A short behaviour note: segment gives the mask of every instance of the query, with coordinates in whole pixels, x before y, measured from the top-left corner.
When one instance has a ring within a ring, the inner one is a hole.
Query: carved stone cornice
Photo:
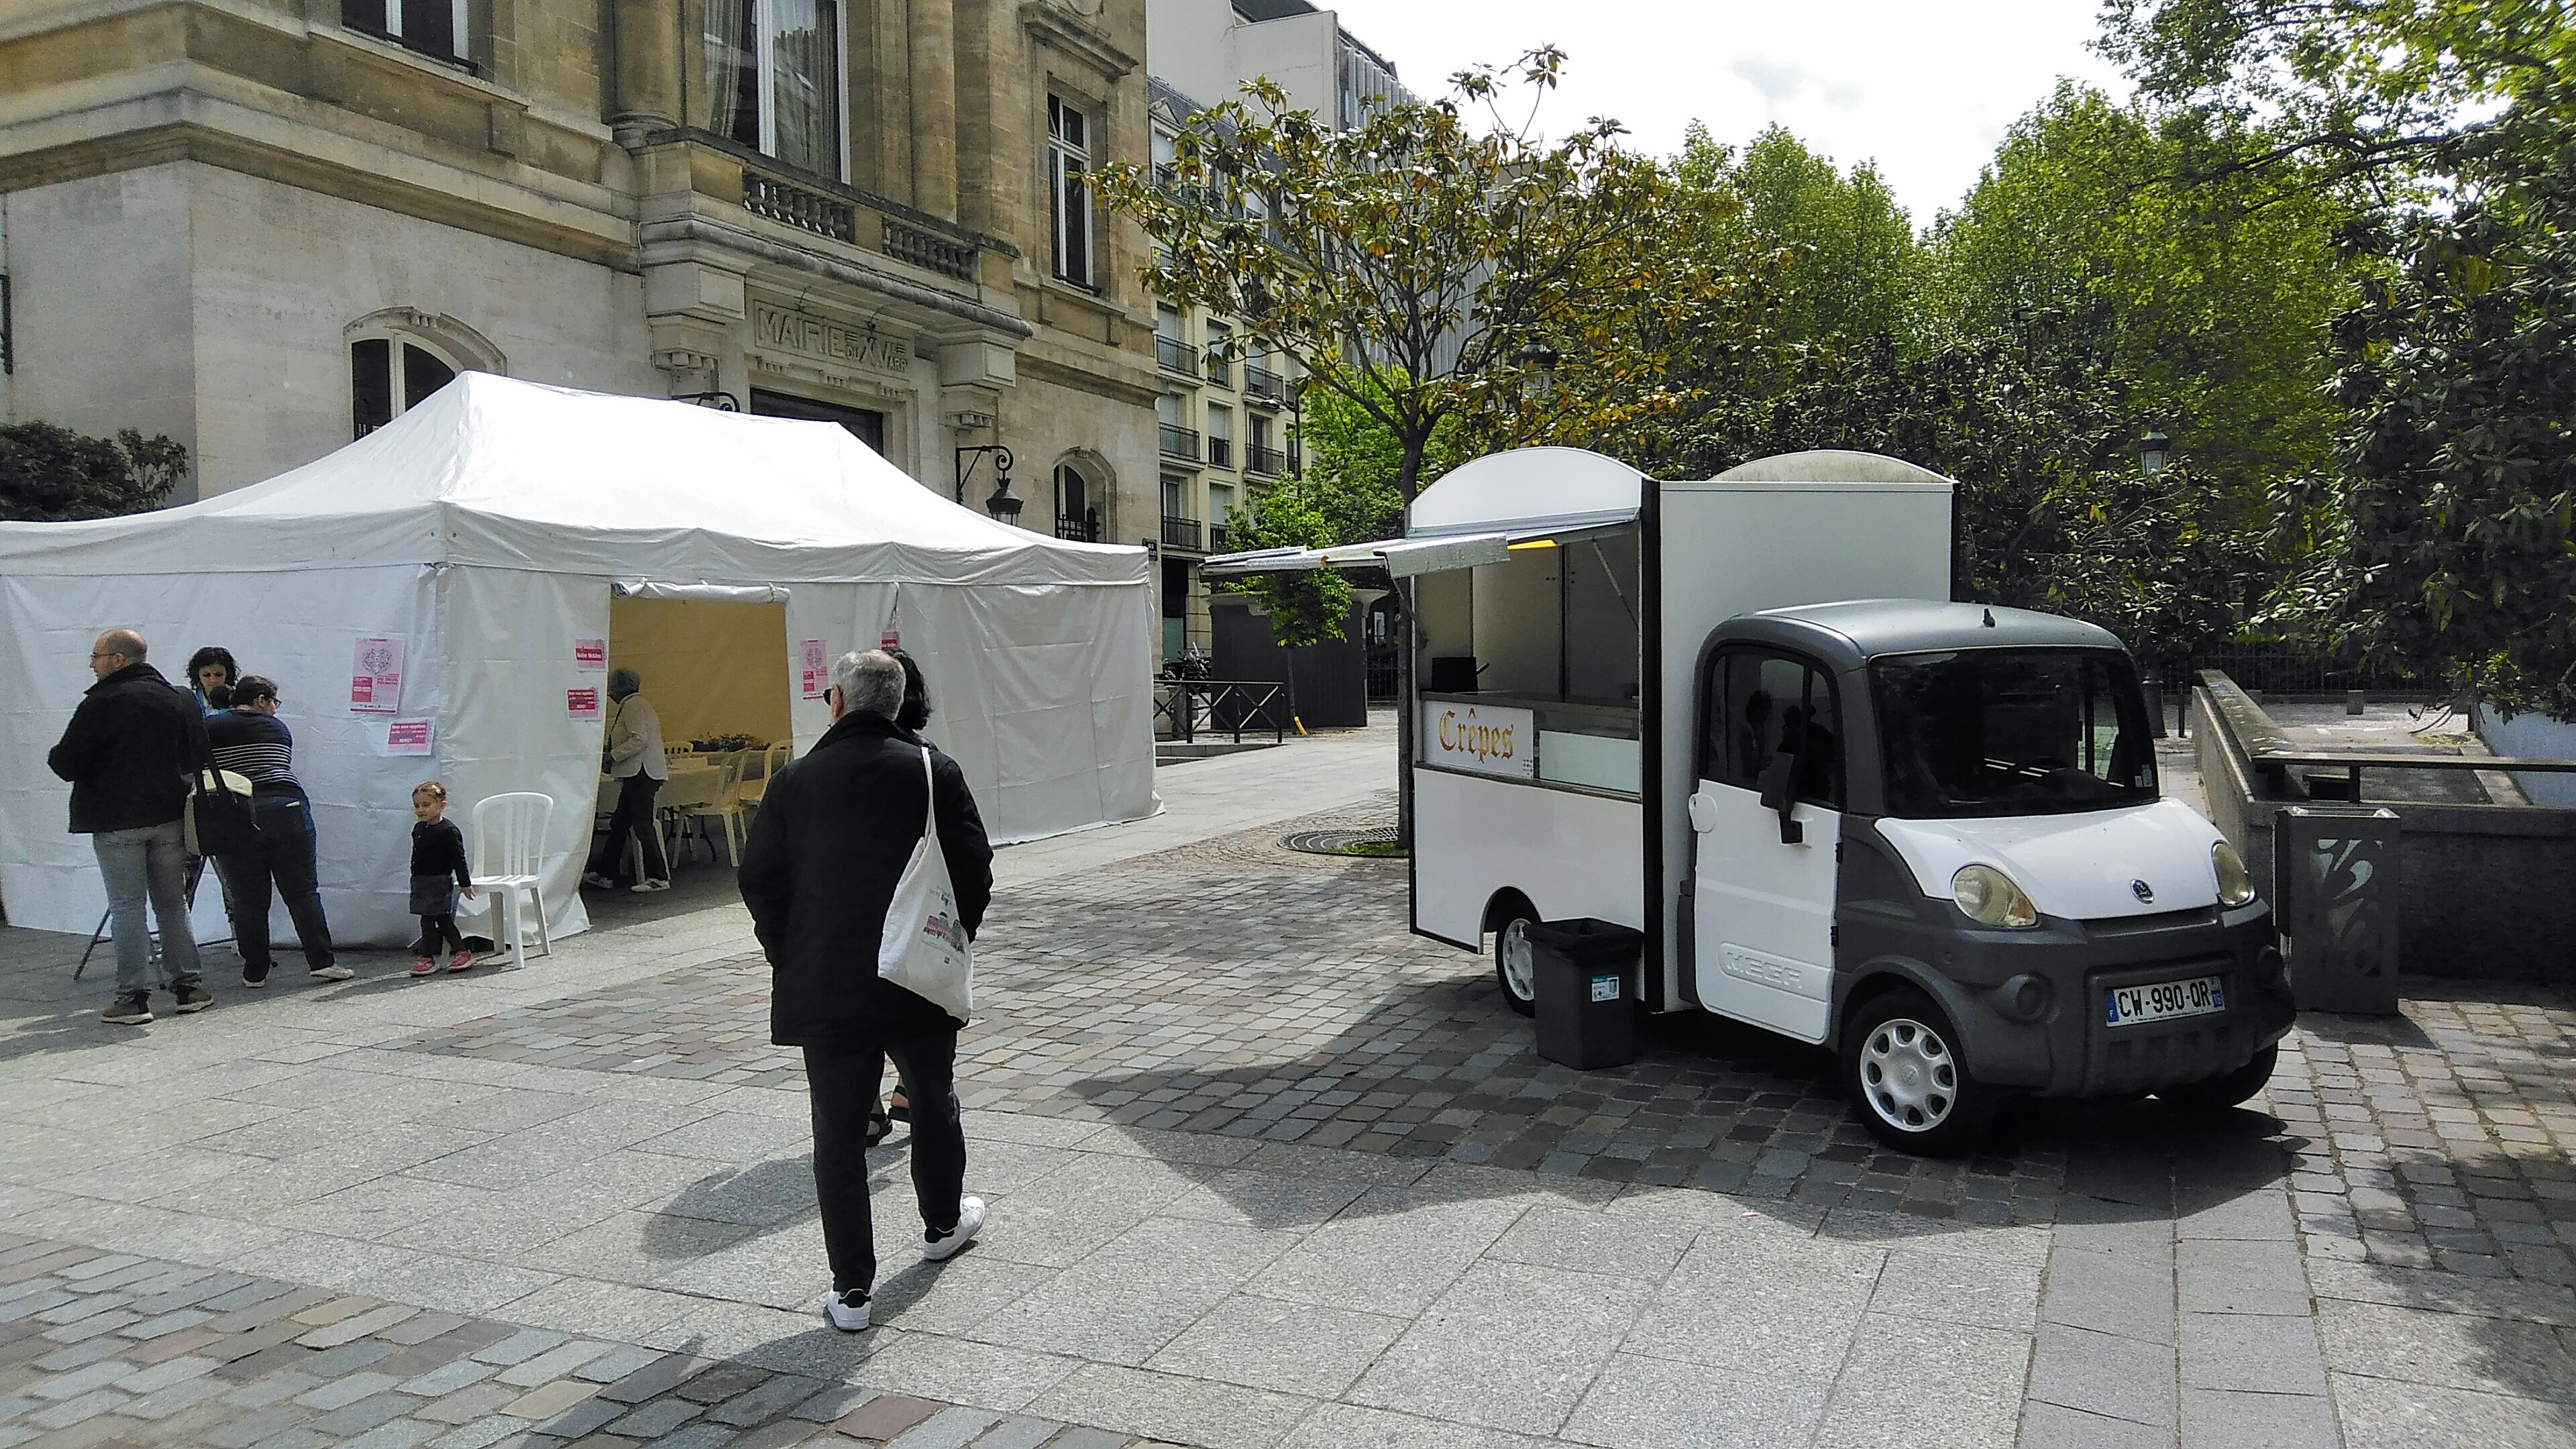
[[[1020,8],[1021,25],[1041,44],[1069,54],[1113,81],[1137,68],[1140,60],[1121,49],[1106,36],[1051,0],[1024,0]]]

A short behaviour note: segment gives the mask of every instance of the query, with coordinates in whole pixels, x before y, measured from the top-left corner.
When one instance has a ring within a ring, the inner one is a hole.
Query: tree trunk
[[[1413,694],[1418,647],[1412,578],[1392,578],[1400,612],[1398,675],[1398,774],[1399,778],[1397,840],[1410,853],[1415,841],[1415,807],[1412,762],[1416,749],[1417,713]],[[1429,435],[1426,428],[1421,435],[1401,438],[1402,453],[1398,484],[1405,530],[1409,531],[1410,507],[1415,498],[1418,475]]]

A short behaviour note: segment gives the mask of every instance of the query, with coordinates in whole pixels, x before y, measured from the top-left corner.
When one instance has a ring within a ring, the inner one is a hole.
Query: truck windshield
[[[1871,664],[1885,758],[1888,814],[1901,818],[2014,815],[2087,811],[2153,801],[2159,794],[2149,727],[2131,663],[2124,653],[2102,650],[1996,648],[1882,657]]]

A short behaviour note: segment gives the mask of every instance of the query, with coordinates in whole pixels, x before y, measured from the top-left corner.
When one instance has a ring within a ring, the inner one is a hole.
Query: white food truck
[[[1582,449],[1532,448],[1475,459],[1420,493],[1403,538],[1323,550],[1270,550],[1209,559],[1211,576],[1317,568],[1383,568],[1412,587],[1415,836],[1409,866],[1414,931],[1474,951],[1491,938],[1501,994],[1524,1014],[1534,1001],[1529,923],[1591,917],[1643,933],[1636,993],[1650,1011],[1706,1010],[1835,1050],[1859,1115],[1882,1140],[1920,1153],[1964,1150],[2005,1093],[2104,1098],[2154,1093],[2183,1106],[2234,1105],[2262,1088],[2294,1011],[2268,908],[2213,825],[2159,792],[2149,724],[2129,655],[2107,631],[2049,614],[1948,602],[1952,482],[1895,458],[1833,450],[1770,457],[1703,481],[1659,481]]]

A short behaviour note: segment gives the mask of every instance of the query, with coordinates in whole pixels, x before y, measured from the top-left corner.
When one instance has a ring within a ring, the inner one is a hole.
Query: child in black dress
[[[449,972],[463,972],[473,964],[473,954],[465,947],[454,917],[459,890],[469,900],[475,896],[461,830],[443,818],[448,796],[442,784],[431,780],[416,787],[411,796],[415,816],[410,867],[410,911],[421,918],[422,931],[411,976],[433,975],[439,968],[437,957],[443,946],[452,953],[445,964]]]

